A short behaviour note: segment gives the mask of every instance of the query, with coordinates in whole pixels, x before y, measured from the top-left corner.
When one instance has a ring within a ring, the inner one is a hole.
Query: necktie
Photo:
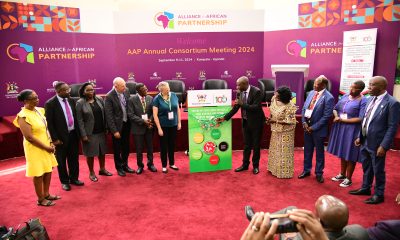
[[[119,94],[120,101],[123,106],[125,107],[126,106],[126,102],[125,98],[123,94]]]
[[[144,114],[146,110],[146,106],[145,97],[143,97],[145,96],[141,97],[141,101],[143,109]]]
[[[319,93],[320,92],[315,92],[315,93],[310,104],[308,108],[309,110],[313,110],[314,107],[318,97]]]
[[[67,104],[67,100],[65,97],[63,100],[65,107],[67,117],[68,127],[72,127],[74,122],[73,121],[73,117],[71,111],[71,110],[68,103]]]
[[[376,103],[377,97],[374,97],[373,101],[369,105],[369,107],[365,115],[365,121],[362,127],[362,135],[365,136],[366,136],[367,132],[367,127],[369,119],[371,115],[373,109]]]
[[[242,100],[243,104],[247,103],[247,92],[243,92],[243,96]],[[242,113],[243,119],[247,119],[247,114],[246,110],[243,110],[242,108]]]

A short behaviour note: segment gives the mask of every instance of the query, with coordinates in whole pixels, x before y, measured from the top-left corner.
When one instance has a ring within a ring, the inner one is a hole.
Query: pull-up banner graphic
[[[223,117],[231,108],[232,91],[230,90],[200,90],[188,91],[188,106],[189,148],[190,172],[205,172],[223,170],[228,170],[232,168],[232,138],[231,121],[225,121],[221,123],[217,123],[217,118]]]

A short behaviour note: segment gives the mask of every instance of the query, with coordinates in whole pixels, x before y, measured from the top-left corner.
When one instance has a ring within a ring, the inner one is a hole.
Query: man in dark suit
[[[251,151],[253,148],[253,154],[252,158],[253,166],[253,174],[259,174],[260,145],[260,140],[262,135],[263,125],[265,121],[265,116],[261,106],[262,92],[258,88],[250,85],[248,77],[242,76],[236,81],[238,93],[238,95],[234,105],[230,112],[228,113],[222,118],[217,119],[218,122],[227,121],[241,108],[242,122],[242,127],[244,138],[243,162],[241,166],[235,169],[235,173],[249,169]]]
[[[125,172],[134,173],[135,171],[128,166],[129,149],[130,131],[130,122],[128,118],[128,111],[127,104],[129,100],[130,96],[129,91],[127,90],[125,81],[120,77],[116,77],[113,81],[113,89],[107,93],[105,100],[105,114],[109,130],[112,134],[115,167],[119,176],[126,176]]]
[[[131,122],[131,131],[134,137],[135,145],[136,146],[137,164],[138,168],[136,172],[137,174],[141,174],[144,170],[143,157],[143,153],[144,143],[146,143],[147,151],[147,166],[149,170],[153,172],[157,172],[157,170],[153,164],[153,124],[152,97],[147,94],[147,87],[141,83],[137,83],[136,88],[137,94],[133,96],[129,99],[128,106],[128,116]]]
[[[75,107],[76,103],[70,96],[70,89],[69,85],[63,82],[58,82],[55,86],[55,90],[57,95],[49,99],[45,104],[45,112],[49,130],[53,143],[56,147],[56,151],[55,153],[58,164],[58,171],[63,190],[68,191],[72,190],[70,184],[78,186],[84,185],[84,183],[78,179],[79,175],[79,133]],[[68,165],[68,171],[67,168],[67,163]]]
[[[360,151],[361,160],[363,169],[363,183],[360,189],[350,191],[349,193],[355,195],[371,195],[371,189],[374,177],[375,175],[375,192],[373,196],[363,201],[368,204],[378,204],[384,201],[384,194],[386,178],[385,173],[385,163],[386,151],[389,150],[397,130],[400,117],[400,103],[386,92],[387,84],[387,80],[381,76],[374,76],[369,83],[369,92],[371,96],[368,101],[363,120],[360,135],[355,141],[356,146],[361,146]]]
[[[302,173],[297,177],[301,179],[311,175],[310,174],[312,167],[312,160],[315,147],[316,151],[316,165],[315,169],[316,179],[319,183],[324,183],[323,173],[325,160],[324,151],[324,140],[328,134],[328,123],[333,113],[334,103],[334,99],[330,92],[326,88],[328,84],[328,79],[322,75],[315,79],[314,84],[314,91],[308,95],[302,110],[302,120],[304,132],[304,168]]]

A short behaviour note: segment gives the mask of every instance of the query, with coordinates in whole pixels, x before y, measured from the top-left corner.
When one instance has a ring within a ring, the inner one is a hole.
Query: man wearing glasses
[[[56,157],[58,164],[58,171],[63,190],[68,191],[72,190],[70,184],[78,186],[84,185],[84,183],[78,179],[79,175],[79,148],[78,123],[76,120],[76,111],[75,109],[76,103],[70,96],[70,89],[69,85],[63,82],[56,82],[55,87],[56,95],[48,100],[45,105],[46,118],[48,123],[48,127],[53,143],[56,147]]]

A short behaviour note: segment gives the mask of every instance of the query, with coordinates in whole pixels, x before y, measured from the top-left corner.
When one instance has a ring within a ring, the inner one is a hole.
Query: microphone
[[[240,92],[239,90],[236,94],[236,99],[240,99]]]

